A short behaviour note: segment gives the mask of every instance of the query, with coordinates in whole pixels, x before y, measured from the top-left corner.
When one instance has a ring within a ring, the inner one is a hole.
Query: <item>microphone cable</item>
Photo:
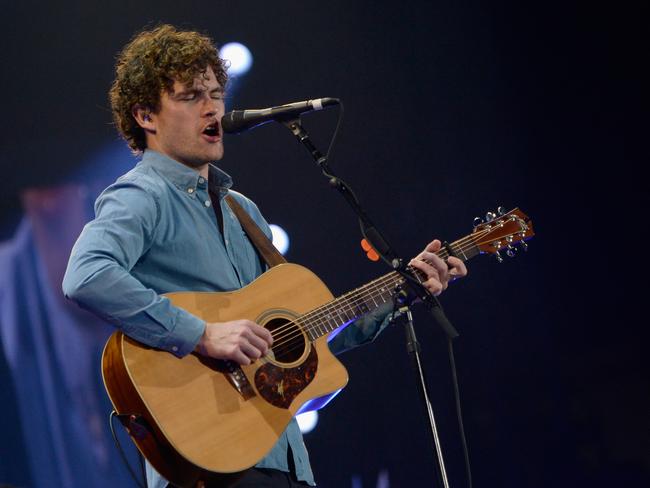
[[[454,391],[456,410],[461,440],[468,483],[469,488],[472,488],[472,478],[467,441],[464,426],[461,405],[458,379],[453,349],[453,339],[448,336],[448,346],[449,358],[452,376],[452,380]]]
[[[132,478],[136,484],[140,488],[147,488],[146,483],[146,475],[142,456],[138,450],[138,455],[140,462],[140,466],[142,474],[143,479],[145,480],[144,485],[138,480],[134,470],[128,461],[115,432],[113,420],[117,415],[116,411],[112,410],[109,417],[109,424],[113,439],[119,453],[124,464],[127,468]]]

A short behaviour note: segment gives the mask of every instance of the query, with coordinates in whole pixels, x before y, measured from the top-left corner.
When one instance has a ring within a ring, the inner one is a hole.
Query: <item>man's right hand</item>
[[[250,364],[267,353],[273,342],[272,335],[268,330],[249,320],[238,320],[220,323],[206,323],[206,328],[195,349],[200,354],[218,359],[231,360],[243,365]]]

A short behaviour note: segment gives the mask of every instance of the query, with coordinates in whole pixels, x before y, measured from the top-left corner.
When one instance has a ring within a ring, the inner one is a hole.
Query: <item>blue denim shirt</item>
[[[85,226],[72,251],[63,283],[64,295],[110,322],[129,336],[150,346],[169,351],[180,357],[193,351],[206,326],[203,320],[173,305],[161,294],[178,291],[231,291],[247,285],[264,271],[254,247],[223,197],[230,192],[270,238],[271,230],[253,201],[230,189],[232,181],[228,174],[210,165],[208,183],[196,171],[161,154],[147,150],[138,164],[105,190],[95,202],[95,219]],[[289,471],[287,447],[291,447],[297,478],[313,485],[314,480],[300,430],[294,418],[271,451],[257,466]],[[349,326],[329,344],[335,353],[371,340],[386,326],[384,309]],[[219,192],[223,226],[222,237],[208,192],[208,185]],[[148,465],[147,473],[148,485],[156,488],[165,486],[165,481]]]

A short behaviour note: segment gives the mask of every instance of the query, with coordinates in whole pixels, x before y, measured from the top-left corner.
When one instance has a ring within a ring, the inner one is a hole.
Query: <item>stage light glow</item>
[[[284,255],[288,251],[290,243],[289,237],[285,230],[279,226],[274,224],[269,224],[272,232],[272,239],[274,246],[278,249],[280,253]]]
[[[245,45],[237,42],[231,42],[222,46],[220,50],[220,57],[229,62],[228,73],[229,75],[234,76],[242,75],[248,72],[252,65],[253,59],[251,52]]]
[[[300,414],[296,417],[299,427],[302,433],[305,434],[313,430],[316,426],[318,422],[318,411],[311,411]]]

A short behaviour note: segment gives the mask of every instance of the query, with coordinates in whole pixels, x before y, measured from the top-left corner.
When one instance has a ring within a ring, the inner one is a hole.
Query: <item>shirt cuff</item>
[[[205,330],[206,322],[184,310],[179,308],[174,308],[176,315],[172,323],[173,325],[161,343],[159,347],[170,352],[178,357],[182,357],[194,351],[199,341]]]
[[[382,305],[368,314],[358,319],[347,326],[333,337],[329,343],[330,350],[334,354],[338,354],[354,348],[371,342],[386,328],[393,318],[399,316],[399,312],[395,311],[393,316],[394,305],[392,301]]]

